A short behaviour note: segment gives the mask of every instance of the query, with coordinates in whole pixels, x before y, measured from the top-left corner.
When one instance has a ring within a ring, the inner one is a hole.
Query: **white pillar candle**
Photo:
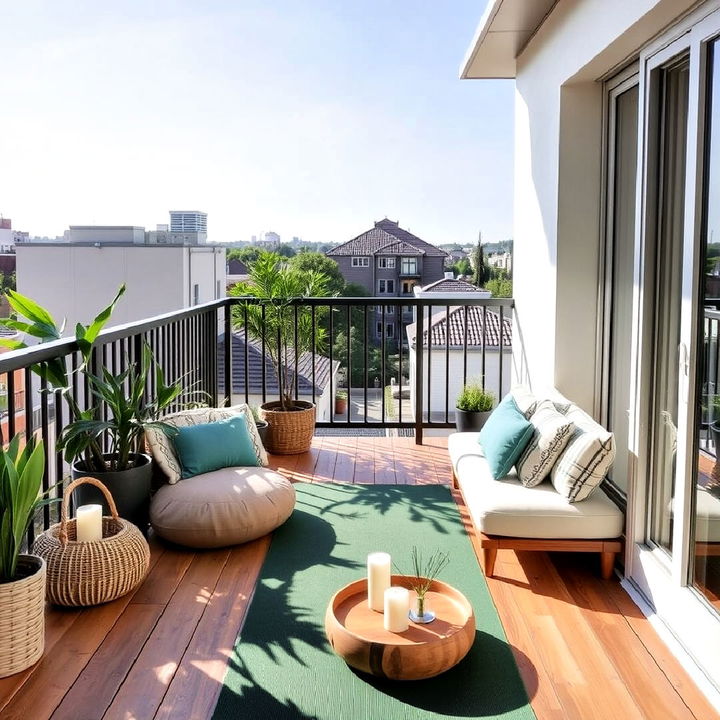
[[[76,541],[83,542],[102,540],[102,506],[98,504],[78,506],[76,513]]]
[[[391,558],[389,554],[384,552],[376,552],[368,555],[367,562],[368,582],[368,604],[371,609],[379,612],[383,612],[384,595],[385,590],[390,587],[391,569]]]
[[[407,630],[409,625],[408,612],[409,614],[409,592],[407,588],[393,586],[387,589],[384,594],[384,616],[383,621],[385,630],[392,632],[403,632]]]

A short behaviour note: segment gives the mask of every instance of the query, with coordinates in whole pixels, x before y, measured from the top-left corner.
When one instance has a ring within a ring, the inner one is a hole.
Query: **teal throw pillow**
[[[508,394],[491,414],[486,423],[480,432],[478,440],[491,471],[493,478],[497,480],[507,475],[533,436],[534,432],[534,426],[525,417],[518,407],[512,395]]]
[[[244,466],[258,466],[258,459],[247,426],[245,417],[241,415],[219,421],[178,428],[172,437],[182,470],[181,477],[185,479],[193,476],[227,467]]]

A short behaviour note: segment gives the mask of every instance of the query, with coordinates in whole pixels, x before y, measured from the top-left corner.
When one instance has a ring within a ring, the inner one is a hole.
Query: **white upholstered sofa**
[[[506,476],[497,480],[493,478],[479,443],[477,432],[451,434],[447,443],[452,464],[454,485],[460,489],[479,537],[486,577],[493,576],[497,549],[600,552],[602,576],[607,579],[611,576],[616,555],[621,550],[624,521],[623,513],[599,486],[588,498],[578,502],[571,502],[557,491],[548,479],[534,487],[525,487],[518,479],[515,468]],[[555,393],[552,398],[560,411],[565,400]],[[585,413],[582,423],[595,424]]]

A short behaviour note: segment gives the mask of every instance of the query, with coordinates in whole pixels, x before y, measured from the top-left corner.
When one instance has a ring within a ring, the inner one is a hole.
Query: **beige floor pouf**
[[[150,508],[150,518],[153,529],[162,538],[181,545],[196,548],[213,548],[243,543],[267,534],[287,520],[294,508],[296,497],[292,483],[279,473],[262,467],[231,467],[203,474],[161,487],[153,497]]]

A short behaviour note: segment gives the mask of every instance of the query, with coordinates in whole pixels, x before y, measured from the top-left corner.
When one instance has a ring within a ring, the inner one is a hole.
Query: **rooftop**
[[[386,219],[376,222],[373,228],[327,252],[327,256],[356,256],[379,255],[406,254],[446,257],[447,253],[439,248],[423,240],[411,233],[399,227],[399,222]]]
[[[464,347],[466,341],[468,348],[477,347],[498,348],[500,344],[500,317],[498,313],[483,307],[470,306],[450,308],[450,313],[440,312],[425,320],[422,341],[423,345],[427,345],[428,331],[428,322],[430,327],[432,346]],[[512,346],[512,321],[506,315],[503,319],[503,347],[509,350]],[[417,323],[411,323],[406,330],[410,346],[415,344],[417,333]],[[465,321],[465,310],[467,310],[467,328]]]

